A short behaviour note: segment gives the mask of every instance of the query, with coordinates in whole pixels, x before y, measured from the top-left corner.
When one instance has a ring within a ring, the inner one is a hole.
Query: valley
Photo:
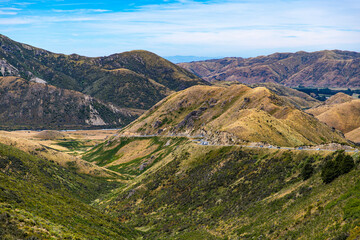
[[[317,89],[321,87],[359,87],[359,53],[335,50],[315,52],[280,53],[248,59],[232,58],[186,63],[176,65],[148,51],[138,50],[98,57],[59,54],[14,41],[0,34],[0,202],[0,239],[12,240],[19,239],[35,240],[42,239],[185,239],[309,239],[354,240],[360,237],[360,100],[341,91],[325,100],[318,95],[290,88],[299,85]]]

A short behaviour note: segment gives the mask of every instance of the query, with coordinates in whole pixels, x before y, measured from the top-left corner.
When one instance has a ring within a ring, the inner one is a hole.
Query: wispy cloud
[[[0,15],[15,15],[22,9],[10,7],[0,7]]]
[[[68,14],[72,13],[83,14],[89,13],[87,14],[92,13],[101,13],[110,12],[110,10],[102,9],[72,9],[70,10],[56,9],[51,10],[56,13],[70,13]]]

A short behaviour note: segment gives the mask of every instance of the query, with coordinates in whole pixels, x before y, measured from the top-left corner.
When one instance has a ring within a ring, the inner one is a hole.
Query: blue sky
[[[60,0],[0,0],[0,33],[15,40],[56,52],[69,54],[74,53],[89,56],[102,56],[135,49],[145,49],[163,56],[184,55],[218,57],[230,56],[249,57],[270,54],[275,52],[316,51],[326,49],[335,49],[360,51],[360,0],[325,1],[321,0],[243,0],[204,1],[186,0],[165,0],[161,1],[147,0],[130,1]]]

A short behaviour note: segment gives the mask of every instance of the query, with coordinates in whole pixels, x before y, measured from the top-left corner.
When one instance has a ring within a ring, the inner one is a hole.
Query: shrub
[[[355,165],[353,160],[351,156],[345,154],[344,151],[337,151],[332,155],[333,159],[325,159],[327,160],[322,168],[321,177],[324,183],[329,183],[341,175],[342,175],[349,172],[353,169]]]
[[[301,174],[302,179],[305,180],[309,179],[312,175],[314,173],[314,169],[311,163],[309,162],[307,162],[302,169]]]

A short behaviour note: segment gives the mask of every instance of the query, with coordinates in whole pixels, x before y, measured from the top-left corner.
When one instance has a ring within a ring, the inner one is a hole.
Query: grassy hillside
[[[117,107],[111,104],[107,104],[89,96],[72,90],[61,89],[50,85],[27,81],[21,78],[15,77],[0,77],[0,128],[5,129],[10,129],[23,128],[27,129],[34,128],[47,128],[45,129],[57,128],[66,129],[87,128],[97,126],[117,127],[126,125],[133,119],[140,115],[141,111]]]
[[[221,143],[264,142],[281,146],[294,146],[335,142],[345,142],[344,138],[338,133],[308,114],[304,113],[286,100],[264,87],[250,88],[244,85],[232,85],[230,86],[195,86],[167,97],[121,131],[122,134],[154,134],[169,135],[174,134],[178,135],[184,134],[188,136],[202,135],[214,144]]]
[[[111,168],[111,162],[117,162],[119,171],[133,173],[127,184],[101,199],[97,204],[107,213],[116,216],[124,222],[143,232],[146,239],[344,239],[354,239],[359,236],[359,208],[360,184],[358,180],[360,173],[358,166],[327,184],[321,179],[325,164],[345,154],[340,152],[333,153],[325,152],[295,151],[259,149],[249,149],[232,146],[201,146],[186,140],[178,141],[178,138],[122,138],[116,137],[106,142],[108,151],[102,146],[95,148],[86,158]],[[150,164],[140,171],[139,167],[145,162],[151,160],[150,147],[155,143],[168,143],[163,149],[171,149],[171,153],[159,155],[154,164]],[[305,180],[303,172],[306,164],[312,169]],[[358,165],[360,156],[356,153],[353,158]],[[113,149],[118,154],[109,155],[109,149]],[[99,159],[109,159],[106,163]],[[143,150],[139,152],[138,145]]]
[[[90,163],[82,159],[76,155],[94,146],[96,143],[78,138],[73,138],[65,135],[60,139],[54,139],[52,140],[48,139],[49,133],[53,133],[56,131],[43,131],[34,136],[34,138],[26,137],[24,132],[10,132],[0,131],[0,143],[12,146],[29,154],[34,155],[55,163],[63,167],[68,168],[78,173],[85,174],[97,177],[103,177],[116,180],[119,174],[109,170]]]
[[[180,90],[193,85],[202,84],[206,84],[206,82],[191,73],[152,53],[145,51],[133,51],[104,57],[92,58],[81,56],[74,54],[70,55],[58,54],[24,44],[16,42],[0,34],[0,58],[1,59],[0,65],[4,70],[0,74],[6,76],[20,76],[27,80],[44,81],[57,87],[79,91],[106,102],[110,102],[120,107],[127,107],[141,109],[148,109],[173,91]]]
[[[89,204],[101,195],[108,192],[115,187],[119,187],[119,183],[109,181],[105,178],[99,178],[77,173],[54,163],[28,154],[13,147],[0,144],[0,239],[130,239],[136,237],[137,233],[119,223],[117,219],[102,213]]]
[[[291,88],[289,88],[279,84],[269,82],[267,83],[258,83],[251,86],[254,87],[265,87],[272,91],[273,92],[282,97],[287,101],[297,107],[301,109],[307,109],[312,108],[321,104],[321,102],[313,98],[307,94],[296,90]]]

